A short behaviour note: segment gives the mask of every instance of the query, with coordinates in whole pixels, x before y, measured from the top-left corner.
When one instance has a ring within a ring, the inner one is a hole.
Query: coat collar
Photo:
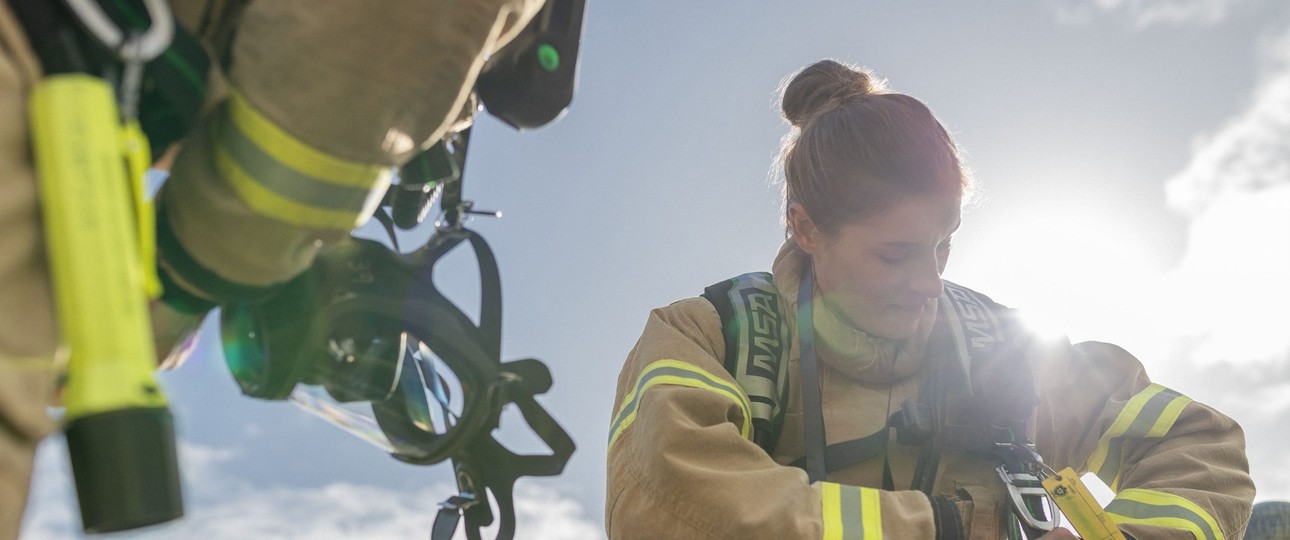
[[[917,373],[923,364],[927,341],[935,321],[936,308],[926,310],[916,335],[906,340],[893,340],[876,337],[851,326],[824,304],[817,288],[812,295],[817,354],[820,362],[848,377],[869,383],[890,383]],[[772,267],[774,285],[778,290],[792,320],[796,321],[797,297],[802,272],[806,269],[810,256],[801,250],[790,236],[783,244]]]

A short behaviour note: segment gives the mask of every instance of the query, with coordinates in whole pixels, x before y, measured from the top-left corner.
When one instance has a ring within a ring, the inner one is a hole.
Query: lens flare
[[[251,311],[234,306],[223,308],[232,311],[222,319],[222,343],[224,356],[230,372],[240,382],[258,380],[264,371],[264,346],[259,335],[255,317]]]

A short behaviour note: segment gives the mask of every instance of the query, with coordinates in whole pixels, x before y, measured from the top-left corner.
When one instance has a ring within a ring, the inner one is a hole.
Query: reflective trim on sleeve
[[[1112,424],[1099,440],[1098,445],[1089,460],[1087,469],[1093,472],[1113,490],[1118,490],[1119,474],[1123,464],[1123,446],[1126,441],[1137,439],[1156,439],[1164,437],[1176,421],[1186,405],[1192,402],[1190,398],[1157,384],[1152,384],[1129,400]]]
[[[675,360],[666,359],[651,363],[643,370],[632,390],[625,398],[623,404],[614,416],[610,431],[610,437],[608,446],[610,450],[621,435],[635,420],[640,399],[646,390],[656,385],[664,384],[691,387],[710,391],[729,399],[738,405],[743,415],[739,431],[744,438],[751,439],[751,416],[748,398],[738,386],[723,380],[698,367],[688,363]]]
[[[1214,518],[1193,502],[1179,496],[1159,491],[1143,489],[1126,489],[1118,494],[1106,509],[1109,516],[1117,525],[1136,524],[1190,531],[1197,540],[1225,540],[1221,529]]]
[[[829,482],[821,482],[822,502],[823,536],[824,540],[882,540],[883,536],[881,520],[880,492],[876,489],[843,485]]]
[[[350,161],[327,154],[293,137],[254,109],[240,93],[233,91],[228,101],[229,116],[234,124],[258,147],[285,166],[311,178],[341,186],[364,188],[370,186],[373,180],[381,174],[388,172],[389,168],[384,166]]]
[[[384,166],[352,162],[326,154],[293,137],[261,115],[235,91],[213,123],[215,146],[215,164],[221,175],[228,180],[240,197],[255,211],[295,225],[350,230],[369,216],[379,202],[391,180],[391,169]]]

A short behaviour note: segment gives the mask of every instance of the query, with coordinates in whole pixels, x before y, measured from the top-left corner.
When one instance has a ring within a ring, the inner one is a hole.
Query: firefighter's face
[[[905,339],[915,335],[921,318],[934,316],[934,301],[942,292],[941,274],[945,268],[950,250],[950,240],[960,223],[960,202],[957,197],[930,194],[902,198],[887,208],[862,220],[845,224],[829,235],[815,228],[801,206],[790,207],[790,219],[798,244],[813,257],[816,284],[827,306],[849,324],[874,336],[891,339]]]

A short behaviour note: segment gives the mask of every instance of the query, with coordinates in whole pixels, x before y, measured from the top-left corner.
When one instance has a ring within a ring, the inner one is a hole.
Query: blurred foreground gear
[[[1254,505],[1251,517],[1243,540],[1283,540],[1290,539],[1290,501],[1265,501]]]

